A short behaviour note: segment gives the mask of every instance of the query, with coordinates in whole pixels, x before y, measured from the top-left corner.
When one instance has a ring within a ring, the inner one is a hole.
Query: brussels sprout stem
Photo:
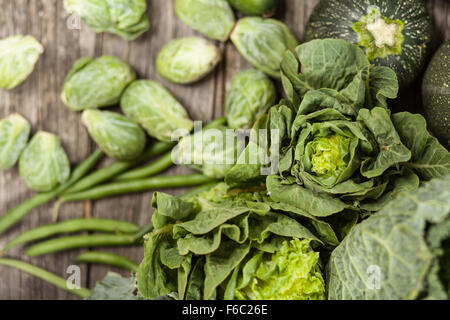
[[[187,187],[199,185],[214,181],[215,179],[199,174],[193,174],[189,175],[159,176],[147,179],[120,182],[116,182],[96,187],[92,189],[76,193],[66,194],[61,197],[61,202],[68,202],[100,199],[112,196],[140,192],[157,189],[168,188]]]
[[[75,168],[69,180],[52,191],[37,194],[12,209],[0,217],[0,233],[2,233],[25,216],[32,210],[52,200],[60,195],[83,177],[93,167],[98,163],[103,156],[103,153],[99,150],[95,150],[88,158]]]

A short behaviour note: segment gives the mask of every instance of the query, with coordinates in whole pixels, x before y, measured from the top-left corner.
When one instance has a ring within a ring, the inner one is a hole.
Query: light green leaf
[[[19,114],[15,113],[5,118],[0,120],[0,170],[5,170],[14,166],[17,162],[28,141],[31,128],[29,122]]]
[[[12,89],[20,84],[31,74],[34,69],[34,67],[40,56],[44,51],[43,47],[35,38],[31,36],[16,35],[0,40],[0,88],[7,89]]]

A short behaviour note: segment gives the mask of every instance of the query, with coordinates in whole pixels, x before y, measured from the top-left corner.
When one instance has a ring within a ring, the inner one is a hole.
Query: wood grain
[[[172,38],[198,34],[178,20],[173,11],[173,1],[163,0],[148,0],[148,13],[151,23],[151,30],[135,41],[129,42],[110,34],[96,34],[81,22],[81,29],[70,29],[67,22],[74,18],[65,11],[60,0],[0,0],[0,38],[20,33],[34,35],[45,47],[45,53],[40,59],[34,72],[22,85],[11,91],[0,91],[0,118],[14,112],[19,112],[31,121],[34,132],[38,130],[46,130],[60,136],[73,164],[79,163],[95,148],[80,121],[80,114],[69,110],[63,105],[59,97],[64,77],[76,59],[85,56],[99,56],[103,54],[112,54],[128,61],[135,69],[139,77],[160,81],[179,99],[195,120],[210,120],[224,113],[224,100],[232,79],[238,72],[250,66],[239,54],[231,43],[221,44],[224,58],[216,70],[200,82],[186,86],[173,84],[161,78],[156,72],[155,63],[156,56],[162,46]],[[132,221],[143,226],[150,221],[152,191],[139,195],[125,196],[88,203],[66,204],[60,208],[60,220],[86,216],[110,218]],[[76,298],[38,279],[7,267],[0,267],[0,299],[72,299]],[[311,12],[318,0],[284,0],[275,17],[286,22],[301,41],[305,26]],[[0,172],[0,215],[32,195],[20,180],[16,168],[5,172]],[[68,266],[73,264],[80,250],[30,259],[23,256],[23,247],[18,247],[7,253],[7,257],[22,259],[64,277]],[[18,224],[0,236],[0,247],[20,233],[43,224],[51,223],[53,204],[49,204],[33,211]],[[427,4],[435,22],[435,47],[450,37],[450,3],[444,0],[429,0]],[[127,274],[115,268],[80,264],[83,286],[91,287],[110,270]],[[420,111],[420,95],[407,95],[395,104],[395,108]],[[130,248],[104,249],[108,251],[118,253],[138,261],[142,258],[142,247]],[[185,173],[190,171],[180,167],[169,170],[167,174]],[[180,194],[183,190],[172,190],[172,194]]]

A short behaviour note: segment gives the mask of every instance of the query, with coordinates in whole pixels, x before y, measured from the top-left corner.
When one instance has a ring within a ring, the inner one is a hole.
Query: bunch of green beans
[[[100,161],[104,154],[100,150],[96,150],[84,161],[75,168],[69,180],[52,191],[41,193],[39,193],[25,201],[16,207],[12,209],[0,217],[0,233],[2,233],[24,217],[32,210],[50,201],[63,193],[83,177]]]
[[[41,226],[31,230],[26,231],[10,241],[1,251],[5,251],[18,245],[50,237],[58,234],[79,232],[84,231],[96,231],[108,233],[131,234],[137,233],[140,229],[138,225],[125,221],[121,221],[109,219],[100,219],[93,218],[89,219],[74,219],[54,224]]]

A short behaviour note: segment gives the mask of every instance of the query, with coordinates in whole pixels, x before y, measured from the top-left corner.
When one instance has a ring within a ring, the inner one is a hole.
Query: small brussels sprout
[[[58,137],[50,133],[40,131],[34,135],[30,142],[20,157],[19,164],[19,173],[25,183],[30,189],[43,192],[52,190],[59,184],[66,182],[69,178],[70,174],[70,165],[69,160],[64,150]]]
[[[28,141],[30,130],[30,125],[28,121],[19,114],[13,114],[1,120],[0,121],[0,170],[5,170],[14,166],[17,162]]]
[[[283,59],[284,53],[288,50],[293,50],[297,47],[298,42],[286,24],[274,19],[265,19],[258,17],[249,17],[239,20],[231,35],[231,39],[238,50],[244,57],[248,61],[257,68],[275,78],[280,78],[280,65]]]
[[[82,18],[82,20],[96,32],[106,32],[115,34],[127,40],[134,40],[149,29],[150,24],[146,14],[147,5],[145,0],[64,0],[64,6],[67,11],[75,13]]]
[[[237,10],[247,15],[252,16],[262,16],[267,17],[272,16],[275,12],[276,8],[278,4],[278,0],[228,0],[229,3]]]
[[[156,82],[147,80],[137,80],[132,83],[125,91],[121,99],[121,107],[123,112],[128,116],[143,126],[147,131],[149,135],[163,141],[171,141],[173,135],[178,130],[183,130],[190,132],[193,127],[193,122],[189,117],[183,106],[173,97],[169,91],[160,84]]]
[[[101,150],[105,152],[108,156],[118,160],[127,161],[136,159],[143,151],[146,145],[146,135],[143,129],[136,123],[132,120],[118,113],[106,111],[90,110],[85,110],[82,115],[82,122],[87,128],[91,137],[97,144]]]
[[[32,72],[36,63],[38,60],[40,55],[44,52],[44,48],[36,39],[31,36],[16,35],[0,40],[0,88],[7,89],[13,89],[24,81]]]
[[[235,24],[235,19],[234,14],[229,4],[226,0],[175,0],[175,13],[181,21],[193,29],[214,40],[226,41]]]
[[[66,77],[63,87],[61,98],[65,105],[74,111],[110,106],[118,103],[121,95],[126,86],[136,78],[136,74],[127,63],[113,56],[104,56],[94,59],[87,57],[79,59],[74,65]]]
[[[192,83],[204,77],[214,69],[219,62],[221,57],[219,49],[211,42],[198,37],[183,38],[175,39],[166,44],[161,50],[157,58],[156,64],[157,70],[161,76],[175,83],[184,84]]]
[[[277,94],[274,83],[261,71],[253,69],[249,69],[241,72],[233,79],[231,87],[226,99],[226,114],[229,127],[233,129],[247,129],[251,127],[259,116],[263,115],[268,109],[276,103]]]
[[[196,132],[193,134],[182,138],[179,143],[174,149],[172,156],[174,163],[188,166],[200,171],[206,176],[220,179],[224,178],[227,172],[235,165],[240,154],[243,150],[245,146],[245,139],[239,139],[233,130],[223,127],[215,129],[209,129]]]

